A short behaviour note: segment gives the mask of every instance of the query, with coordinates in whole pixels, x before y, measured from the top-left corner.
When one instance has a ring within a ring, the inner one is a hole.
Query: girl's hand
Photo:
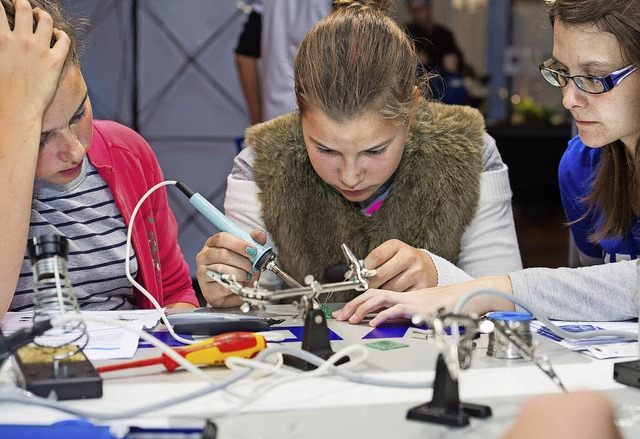
[[[8,120],[7,115],[14,114],[38,117],[40,122],[45,110],[54,96],[58,83],[70,46],[70,41],[65,32],[54,28],[51,16],[40,9],[33,9],[27,0],[14,0],[15,14],[14,27],[11,31],[4,7],[0,4],[0,117],[4,120]],[[52,37],[56,40],[51,48]],[[34,29],[34,19],[37,25]]]
[[[242,305],[243,301],[234,293],[218,283],[206,274],[206,269],[211,269],[218,272],[234,276],[238,282],[244,285],[252,285],[259,280],[261,272],[253,272],[252,262],[249,258],[255,256],[257,250],[254,246],[231,234],[225,232],[221,232],[210,237],[196,257],[197,268],[196,275],[203,294],[208,303],[215,307],[233,307]],[[259,230],[253,230],[250,236],[262,245],[266,242],[266,234]]]

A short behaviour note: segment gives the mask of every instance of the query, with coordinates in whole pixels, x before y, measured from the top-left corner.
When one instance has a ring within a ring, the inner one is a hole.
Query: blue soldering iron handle
[[[213,224],[220,230],[231,234],[255,246],[257,250],[257,254],[249,258],[253,263],[253,268],[258,271],[262,271],[268,262],[275,257],[273,250],[258,243],[245,231],[239,227],[202,196],[192,190],[182,181],[178,181],[175,186],[188,197],[191,204]]]

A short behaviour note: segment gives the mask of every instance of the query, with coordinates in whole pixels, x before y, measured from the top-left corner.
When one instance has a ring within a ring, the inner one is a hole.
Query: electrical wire
[[[270,356],[284,354],[299,358],[319,367],[320,371],[304,372],[295,373],[297,379],[305,379],[323,373],[330,373],[357,383],[381,386],[408,388],[421,388],[433,386],[433,380],[412,381],[400,380],[393,380],[358,374],[343,370],[343,366],[333,365],[348,353],[354,352],[359,346],[350,346],[335,354],[327,361],[315,355],[303,350],[279,346],[265,349],[258,354],[254,360],[247,364],[247,368],[219,382],[214,382],[208,377],[206,386],[198,390],[133,409],[129,409],[110,413],[90,411],[71,407],[57,401],[36,396],[21,389],[13,388],[0,392],[0,403],[18,403],[43,407],[59,411],[82,418],[104,421],[131,418],[195,399],[228,387],[250,375],[254,369],[259,369],[263,366],[255,366],[264,361]],[[164,351],[164,343],[145,333],[143,337],[149,336],[149,341]],[[121,326],[126,329],[140,334],[140,330],[120,321]],[[185,367],[186,359],[171,357]],[[111,320],[93,318],[89,320],[108,322],[111,324]],[[277,385],[270,385],[265,392],[273,389]],[[293,381],[287,380],[276,384],[280,385]],[[63,320],[68,317],[58,317]],[[172,349],[165,345],[167,350]]]
[[[158,183],[147,191],[144,196],[140,198],[132,213],[127,232],[125,260],[125,273],[127,278],[152,304],[160,313],[160,317],[172,337],[179,342],[187,345],[196,343],[198,341],[183,338],[176,334],[167,318],[164,310],[153,296],[131,276],[130,269],[131,237],[135,218],[143,202],[156,190],[161,187],[169,185],[174,185],[178,182],[174,180],[169,180]]]

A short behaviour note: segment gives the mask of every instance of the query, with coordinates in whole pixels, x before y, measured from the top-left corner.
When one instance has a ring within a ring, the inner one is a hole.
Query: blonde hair
[[[299,110],[301,114],[311,108],[318,110],[338,122],[355,118],[367,113],[374,112],[388,119],[407,121],[414,106],[416,86],[423,87],[418,81],[416,74],[417,58],[412,41],[388,14],[392,0],[333,0],[333,11],[317,23],[302,41],[294,62],[294,81]]]

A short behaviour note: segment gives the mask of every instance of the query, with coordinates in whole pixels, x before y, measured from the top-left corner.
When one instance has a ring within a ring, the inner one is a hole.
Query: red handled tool
[[[231,332],[213,337],[202,342],[185,347],[173,349],[192,364],[199,365],[219,365],[224,364],[225,359],[232,356],[246,358],[252,358],[259,352],[266,347],[266,342],[263,336],[250,332]],[[152,358],[106,366],[97,368],[99,373],[158,364],[163,364],[168,371],[173,371],[180,365],[166,354]]]

